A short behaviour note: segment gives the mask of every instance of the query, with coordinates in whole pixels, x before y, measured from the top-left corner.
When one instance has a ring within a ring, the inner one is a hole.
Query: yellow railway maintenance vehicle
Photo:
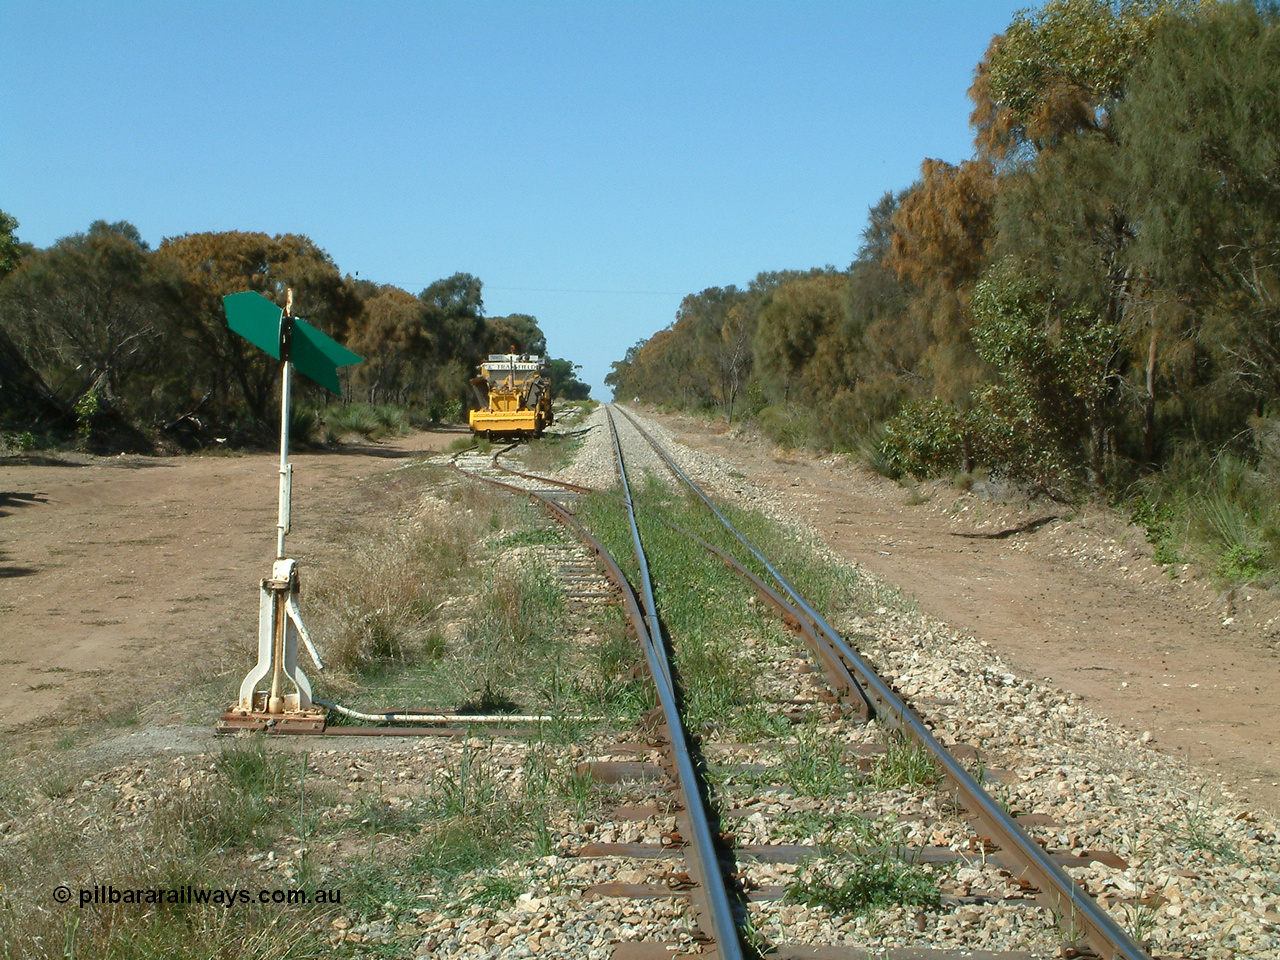
[[[479,367],[479,375],[470,381],[482,408],[470,411],[469,424],[474,434],[489,437],[540,437],[546,426],[552,423],[550,365],[542,356],[512,353],[506,354],[493,354]]]

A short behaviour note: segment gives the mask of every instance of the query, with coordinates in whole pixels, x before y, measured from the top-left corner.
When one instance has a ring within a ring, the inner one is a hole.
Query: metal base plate
[[[230,735],[243,731],[273,734],[322,734],[325,729],[325,711],[319,709],[273,714],[262,711],[245,711],[235,707],[224,712],[214,728],[217,735]]]

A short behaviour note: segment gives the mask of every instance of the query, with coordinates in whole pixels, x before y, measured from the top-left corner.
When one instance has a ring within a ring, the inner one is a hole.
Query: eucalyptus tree
[[[546,337],[533,315],[515,313],[502,317],[485,317],[485,327],[486,353],[498,353],[513,352],[544,356],[547,351]]]
[[[242,410],[260,425],[272,420],[270,410],[278,390],[278,367],[267,356],[228,329],[221,297],[251,289],[284,306],[286,289],[294,289],[294,312],[342,342],[348,338],[350,324],[360,309],[359,301],[328,254],[306,236],[294,234],[271,235],[255,232],[229,231],[187,234],[163,240],[157,254],[181,270],[184,281],[183,303],[177,327],[190,362],[190,388],[194,398],[209,397],[220,420],[234,421]],[[311,389],[304,382],[298,389]]]
[[[22,247],[17,237],[16,232],[20,222],[14,217],[0,209],[0,281],[15,269],[22,256]]]
[[[176,274],[157,261],[135,227],[126,222],[95,221],[86,232],[63,238],[47,249],[29,253],[4,281],[2,304],[3,322],[13,341],[57,391],[72,400],[88,393],[112,406],[127,405],[126,387],[136,375],[154,372],[154,362],[161,353],[162,335],[178,288]],[[130,390],[135,400],[140,391]]]
[[[976,72],[968,94],[975,105],[971,117],[979,156],[997,162],[1027,160],[1079,134],[1092,133],[1112,137],[1114,108],[1123,99],[1128,81],[1158,30],[1169,20],[1196,16],[1200,0],[1051,0],[1040,8],[1019,11],[1004,32],[994,37]]]
[[[434,282],[418,294],[426,309],[424,324],[434,346],[430,364],[422,368],[415,388],[427,402],[465,401],[469,394],[468,383],[488,347],[482,292],[483,282],[471,273],[459,272]]]
[[[909,190],[893,212],[889,250],[882,262],[910,287],[903,334],[894,339],[915,343],[920,355],[910,361],[915,372],[928,378],[932,391],[947,399],[962,403],[983,373],[968,336],[972,320],[966,306],[973,286],[987,264],[993,229],[992,219],[997,185],[992,164],[985,160],[965,161],[955,166],[940,160],[924,160],[921,180]]]
[[[360,392],[369,403],[393,401],[407,402],[409,386],[415,378],[416,367],[428,362],[433,348],[425,324],[426,307],[419,298],[398,287],[385,284],[363,299],[361,312],[352,323],[347,345],[365,360],[351,372],[352,390]]]

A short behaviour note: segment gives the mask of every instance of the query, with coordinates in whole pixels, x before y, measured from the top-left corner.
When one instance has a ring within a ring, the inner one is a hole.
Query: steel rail
[[[628,519],[645,599],[648,636],[645,648],[670,733],[680,786],[689,820],[697,853],[695,865],[707,903],[712,933],[722,960],[741,960],[743,954],[723,872],[719,868],[719,855],[707,811],[697,785],[700,781],[688,748],[688,741],[680,714],[652,584],[637,521],[619,437],[610,410],[606,407]]]
[[[586,494],[599,492],[594,488],[519,471],[503,465],[497,462],[498,456],[507,450],[502,450],[494,453],[491,463],[495,469],[519,478],[551,485],[577,493]]]
[[[864,691],[881,706],[875,713],[881,721],[908,733],[938,761],[957,799],[1007,855],[1018,861],[1023,873],[1040,891],[1036,897],[1060,918],[1060,924],[1070,930],[1082,930],[1090,946],[1106,960],[1119,957],[1129,960],[1151,960],[1150,956],[1118,924],[987,792],[960,762],[939,742],[920,716],[876,672],[729,521],[696,484],[679,467],[627,410],[618,409],[681,481],[704,502],[726,529],[760,562],[795,605],[830,642],[861,680]]]
[[[712,938],[722,960],[744,960],[737,925],[731,908],[707,810],[697,785],[700,781],[691,756],[673,685],[669,682],[669,666],[660,641],[651,635],[648,618],[624,571],[607,549],[564,505],[546,495],[492,478],[468,473],[458,466],[455,455],[450,461],[452,467],[464,476],[525,496],[540,503],[559,521],[573,529],[599,560],[609,578],[620,590],[624,609],[641,645],[663,713],[676,774],[676,781],[693,838],[691,867],[697,877],[710,928],[706,933]],[[635,530],[634,511],[630,520]],[[620,473],[625,473],[620,459]]]
[[[874,711],[874,706],[866,692],[839,657],[838,652],[814,626],[806,616],[730,555],[691,532],[659,515],[657,519],[680,534],[694,541],[727,564],[740,576],[747,580],[765,600],[778,609],[783,618],[799,630],[807,645],[818,659],[832,686],[859,702],[858,712],[868,718]],[[596,489],[540,475],[529,474],[504,466],[498,462],[498,458],[519,444],[512,444],[494,452],[490,463],[495,469],[514,476],[542,484],[560,487],[576,493],[604,493]]]
[[[619,438],[612,417],[608,419],[616,460],[620,485],[623,493],[622,504],[627,516],[638,568],[646,620],[651,638],[663,648],[663,655],[660,659],[662,668],[661,675],[668,686],[674,689],[670,673],[669,658],[666,653],[663,635],[657,613],[657,605],[647,559],[642,544]]]

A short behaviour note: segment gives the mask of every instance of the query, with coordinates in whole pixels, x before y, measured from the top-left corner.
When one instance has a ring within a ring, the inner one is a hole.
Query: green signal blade
[[[291,360],[298,372],[335,394],[340,394],[341,390],[335,368],[361,362],[362,358],[341,345],[306,321],[294,318],[291,339]],[[253,291],[223,297],[229,328],[279,360],[280,325],[284,311],[267,298]]]
[[[280,323],[284,310],[267,298],[253,291],[248,291],[222,297],[230,329],[279,360]]]
[[[362,358],[347,349],[307,322],[295,318],[293,328],[291,350],[291,359],[298,371],[335,395],[341,394],[341,390],[335,368],[361,362]]]

